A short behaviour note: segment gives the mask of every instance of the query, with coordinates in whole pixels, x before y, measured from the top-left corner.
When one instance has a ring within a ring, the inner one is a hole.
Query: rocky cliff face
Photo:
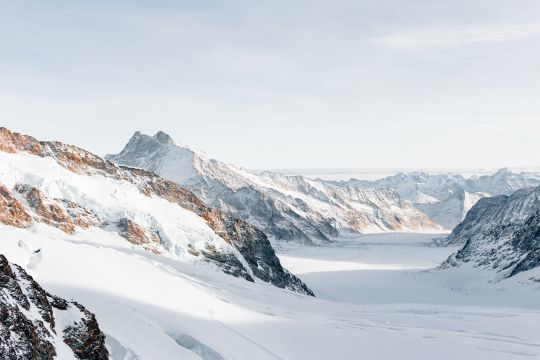
[[[68,234],[93,227],[116,233],[132,244],[159,254],[212,264],[227,273],[253,282],[255,277],[279,287],[313,295],[306,285],[282,267],[265,235],[247,223],[221,211],[207,207],[190,191],[149,171],[119,166],[77,147],[57,142],[41,142],[29,136],[14,133],[4,128],[0,128],[0,154],[5,171],[0,172],[0,202],[7,205],[0,210],[0,221],[4,224],[21,227],[29,226],[34,223],[42,223],[55,227]],[[44,159],[38,161],[34,156]]]
[[[492,175],[474,176],[468,178],[455,174],[449,174],[432,175],[422,172],[402,173],[375,181],[356,180],[327,182],[337,187],[372,188],[390,188],[397,192],[402,199],[409,201],[418,209],[426,214],[438,224],[448,229],[452,229],[462,221],[467,213],[478,200],[482,198],[500,195],[509,195],[520,189],[540,185],[540,174],[527,172],[515,173],[504,168]]]
[[[14,198],[9,190],[4,185],[0,184],[0,223],[21,228],[27,227],[32,223],[32,219],[28,213],[25,210],[22,204],[18,200]]]
[[[350,232],[409,231],[437,230],[441,228],[431,221],[427,216],[399,198],[392,190],[381,190],[349,188],[340,188],[299,176],[286,176],[269,172],[256,175],[237,167],[207,158],[204,154],[176,144],[166,133],[159,132],[153,137],[136,132],[120,154],[107,156],[114,163],[146,169],[190,189],[208,205],[223,211],[231,213],[262,230],[268,235],[278,240],[292,240],[307,244],[319,241],[326,241],[341,234]]]
[[[109,355],[104,342],[105,336],[101,331],[94,315],[77,303],[64,300],[48,293],[27,274],[21,267],[9,263],[4,256],[0,254],[0,355],[1,359],[19,360],[36,359],[51,360],[56,358],[91,359],[95,360],[108,359]]]
[[[540,265],[540,187],[519,190],[510,196],[505,195],[482,199],[471,209],[462,223],[457,226],[449,237],[449,242],[455,244],[464,244],[463,248],[451,256],[442,266],[443,268],[460,266],[466,263],[502,274],[502,276],[512,276],[518,273],[532,269]]]

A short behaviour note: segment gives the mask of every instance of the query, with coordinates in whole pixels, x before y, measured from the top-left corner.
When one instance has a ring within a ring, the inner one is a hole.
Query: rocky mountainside
[[[352,179],[347,181],[339,181],[327,182],[335,186],[342,187],[348,186],[358,188],[390,188],[397,192],[402,199],[412,202],[414,206],[423,212],[440,225],[448,229],[452,229],[464,219],[466,214],[479,199],[499,195],[509,195],[519,189],[540,185],[540,174],[528,172],[516,173],[512,172],[507,169],[502,169],[492,175],[476,176],[468,178],[455,174],[447,174],[431,175],[424,172],[402,173],[374,181],[368,181]]]
[[[463,248],[454,254],[444,263],[442,267],[455,267],[468,263],[475,266],[500,272],[502,276],[512,276],[523,271],[529,270],[540,265],[540,187],[522,189],[509,196],[505,195],[489,198],[483,198],[469,211],[464,221],[455,228],[448,239],[451,244],[464,244]]]
[[[104,342],[105,336],[101,331],[94,315],[77,302],[70,302],[50,294],[44,290],[19,266],[9,263],[4,256],[0,254],[0,357],[4,359],[17,360],[40,359],[46,360],[59,359],[109,359],[109,354]]]
[[[350,187],[336,187],[300,176],[288,176],[267,172],[257,175],[232,165],[208,158],[205,154],[177,144],[165,133],[159,132],[153,136],[144,135],[137,131],[118,155],[108,155],[108,159],[115,163],[145,169],[184,186],[191,190],[209,206],[231,213],[260,229],[277,240],[283,239],[297,241],[308,244],[319,241],[326,241],[341,234],[350,232],[411,231],[431,231],[441,228],[409,203],[402,200],[392,189],[362,189]]]
[[[0,127],[0,222],[13,227],[26,228],[41,224],[55,228],[69,236],[76,236],[85,231],[98,232],[99,238],[131,244],[135,248],[139,248],[176,259],[216,267],[226,273],[252,281],[256,278],[282,288],[313,295],[306,285],[282,267],[264,233],[251,225],[224,212],[207,207],[191,192],[175,183],[144,170],[118,166],[102,158],[77,147],[57,142],[44,142]]]

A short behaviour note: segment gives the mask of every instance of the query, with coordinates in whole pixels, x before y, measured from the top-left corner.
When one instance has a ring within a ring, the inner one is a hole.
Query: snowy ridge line
[[[264,233],[243,221],[221,211],[207,207],[190,191],[149,171],[119,166],[77,147],[57,142],[41,142],[31,137],[0,128],[0,201],[6,205],[0,209],[0,222],[10,225],[24,228],[36,223],[44,223],[68,234],[73,234],[89,228],[99,228],[107,233],[120,235],[132,246],[139,246],[149,251],[185,261],[211,264],[225,273],[251,281],[258,279],[276,286],[310,295],[314,294],[301,281],[282,267]]]
[[[452,229],[462,221],[467,213],[480,198],[501,195],[509,195],[518,190],[524,188],[532,187],[540,185],[540,172],[530,171],[515,172],[508,169],[501,169],[490,175],[472,176],[467,178],[462,175],[450,173],[438,174],[431,174],[421,171],[406,173],[401,173],[372,181],[354,179],[338,181],[327,181],[325,182],[337,187],[374,188],[380,189],[389,188],[397,192],[402,199],[411,202],[418,209],[426,214],[437,223],[447,229]]]
[[[151,137],[136,131],[120,154],[105,157],[118,164],[144,168],[190,189],[209,206],[233,214],[265,232],[269,236],[276,240],[290,240],[306,244],[323,243],[346,233],[398,231],[436,231],[442,229],[420,211],[404,201],[391,189],[360,189],[351,187],[339,188],[320,181],[310,180],[302,176],[286,176],[276,173],[264,172],[260,174],[253,174],[244,169],[212,159],[188,148],[178,145],[167,134],[160,132]]]

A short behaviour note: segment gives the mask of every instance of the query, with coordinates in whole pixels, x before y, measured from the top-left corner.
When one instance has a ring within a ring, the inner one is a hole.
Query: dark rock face
[[[201,252],[203,256],[207,259],[212,261],[216,265],[225,273],[236,277],[243,278],[248,281],[254,282],[253,278],[239,259],[233,255],[228,253],[218,252],[213,246],[209,246]]]
[[[521,272],[530,270],[536,267],[540,266],[540,211],[538,211],[525,222],[522,228],[518,229],[512,240],[512,245],[527,255],[513,268],[511,275],[512,276]]]
[[[4,256],[0,256],[0,286],[2,290],[0,294],[0,355],[2,359],[18,360],[29,359],[53,359],[56,355],[56,351],[52,342],[52,332],[54,328],[52,309],[46,298],[45,293],[42,289],[36,297],[36,291],[32,291],[30,296],[26,295],[25,279],[21,279],[17,275],[22,273],[18,268],[12,268]],[[31,301],[39,310],[42,319],[34,322],[25,315],[25,311],[30,311]]]
[[[97,322],[95,315],[91,313],[81,305],[75,302],[71,303],[80,310],[83,315],[79,321],[65,327],[63,331],[64,341],[73,351],[76,356],[81,359],[91,359],[95,360],[102,359],[108,359],[108,352],[104,345],[105,343],[105,336],[101,331]]]
[[[105,345],[105,337],[101,331],[94,315],[77,303],[67,301],[47,293],[20,267],[9,263],[4,256],[0,254],[0,355],[1,359],[18,360],[38,359],[43,360],[53,359],[58,355],[55,346],[55,340],[58,336],[70,347],[77,358],[98,360],[110,358]],[[54,317],[56,311],[61,312],[71,312],[70,319],[76,319],[71,324],[59,324]]]
[[[11,152],[25,152],[42,157],[52,157],[62,166],[76,173],[88,175],[99,175],[130,182],[136,186],[144,195],[163,198],[193,212],[205,220],[210,228],[219,236],[234,247],[244,258],[254,276],[273,285],[306,294],[313,295],[312,291],[296,277],[282,267],[268,239],[263,233],[247,223],[228,214],[208,207],[192,192],[173,182],[164,179],[149,171],[116,165],[83,149],[58,142],[39,141],[32,137],[12,132],[5,128],[0,128],[0,151]],[[63,204],[57,199],[47,199],[29,189],[19,186],[16,191],[26,196],[30,205],[35,204],[32,208],[38,215],[38,220],[50,223],[68,233],[72,233],[76,226],[80,227],[99,226],[100,222],[75,204]],[[206,260],[215,264],[226,273],[252,281],[253,277],[240,260],[230,254],[221,253],[214,249],[207,249],[199,255],[189,249],[185,249],[196,256],[202,255]],[[121,235],[133,243],[140,244],[155,252],[155,248],[147,246],[159,243],[159,235],[151,229],[144,229],[129,219],[122,219],[118,224]],[[173,141],[162,133],[159,137],[162,142]],[[0,207],[0,222],[2,222],[2,208]],[[2,198],[0,187],[0,205]],[[7,202],[13,201],[6,197]]]
[[[496,207],[504,204],[507,200],[509,196],[501,195],[502,196],[491,197],[480,199],[475,206],[474,206],[468,211],[464,220],[454,228],[448,239],[450,243],[463,243],[467,241],[465,239],[468,234],[473,234],[477,232],[476,229],[481,223],[484,216]]]
[[[299,279],[283,268],[272,247],[265,234],[260,230],[255,228],[243,221],[232,217],[228,214],[213,209],[208,213],[209,223],[213,229],[218,229],[222,232],[224,239],[230,243],[241,253],[251,269],[254,275],[260,279],[281,288],[287,288],[294,291],[314,296],[312,291]]]
[[[505,276],[510,277],[522,272],[530,270],[540,265],[540,187],[520,190],[510,196],[502,196],[482,199],[470,210],[465,219],[452,233],[449,237],[450,243],[458,244],[466,243],[459,251],[452,255],[441,265],[443,268],[459,266],[465,263],[470,263],[474,266],[501,272]]]

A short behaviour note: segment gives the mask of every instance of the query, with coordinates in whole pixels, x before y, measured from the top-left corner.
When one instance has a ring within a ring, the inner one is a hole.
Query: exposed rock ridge
[[[469,212],[463,222],[457,226],[449,237],[450,243],[465,244],[459,251],[452,255],[442,264],[442,268],[455,267],[468,263],[474,266],[494,271],[504,277],[509,277],[534,268],[540,266],[540,187],[535,188],[522,189],[509,196],[502,196],[481,199]]]
[[[45,292],[21,267],[9,263],[4,256],[0,254],[0,355],[1,359],[20,360],[36,359],[53,360],[58,354],[56,338],[60,338],[71,350],[75,358],[98,360],[110,358],[105,343],[105,336],[101,331],[94,315],[81,305],[74,302],[69,302]],[[66,323],[57,320],[57,316],[68,319]]]

